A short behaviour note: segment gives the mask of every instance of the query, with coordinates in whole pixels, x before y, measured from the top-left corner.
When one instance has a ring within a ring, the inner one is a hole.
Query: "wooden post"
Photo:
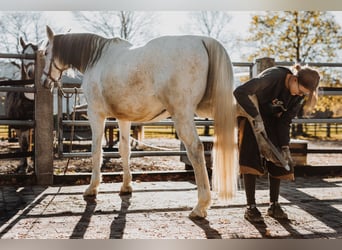
[[[252,69],[253,78],[254,77],[255,77],[264,70],[271,67],[275,66],[275,60],[274,58],[264,57],[265,58],[260,58],[256,59],[255,63]]]
[[[45,88],[41,85],[40,81],[44,66],[44,55],[42,51],[38,51],[36,55],[35,74],[35,86],[36,90],[35,101],[35,169],[37,180],[37,184],[42,185],[49,185],[53,184],[53,96],[50,89]]]

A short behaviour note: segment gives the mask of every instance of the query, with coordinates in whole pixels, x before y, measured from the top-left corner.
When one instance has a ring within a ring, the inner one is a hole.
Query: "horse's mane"
[[[63,65],[69,65],[76,68],[82,72],[86,70],[90,66],[94,65],[101,56],[103,49],[107,43],[113,41],[113,39],[107,39],[103,37],[94,34],[84,33],[74,34],[57,35],[54,37],[53,48],[53,56],[60,61]]]

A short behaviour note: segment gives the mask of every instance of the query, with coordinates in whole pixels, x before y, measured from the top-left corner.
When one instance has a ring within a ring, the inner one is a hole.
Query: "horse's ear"
[[[26,44],[22,37],[20,37],[19,41],[20,39],[20,43],[23,49],[24,47],[25,49]]]
[[[54,34],[50,27],[47,25],[46,28],[47,35],[49,40],[52,41],[54,36]]]

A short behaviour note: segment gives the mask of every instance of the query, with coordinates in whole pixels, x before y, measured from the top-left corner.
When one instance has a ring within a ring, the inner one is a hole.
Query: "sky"
[[[154,31],[159,35],[174,35],[185,34],[186,30],[186,26],[189,22],[189,11],[152,11],[153,13],[157,13],[158,18],[156,22],[153,26]],[[244,38],[248,35],[248,31],[251,17],[254,14],[258,12],[254,11],[230,11],[229,13],[232,17],[231,21],[228,23],[229,29],[232,33],[232,36],[239,36]],[[66,31],[75,32],[87,32],[79,23],[75,21],[71,12],[67,11],[54,11],[48,12],[49,17],[52,23],[58,23],[58,25],[63,27],[62,30]],[[233,61],[241,61],[241,52],[247,48],[238,48],[237,50],[233,49],[230,54]],[[342,11],[335,11],[333,13],[337,22],[342,26]]]
[[[151,28],[155,33],[155,37],[161,35],[173,35],[186,34],[187,30],[187,24],[189,24],[189,10],[163,10],[161,11],[148,11],[157,15],[157,20]],[[61,27],[61,32],[89,32],[82,27],[79,22],[76,21],[71,11],[43,11],[50,21],[49,25]],[[234,11],[236,10],[227,12],[233,17],[228,24],[228,30],[231,31],[233,37],[239,36],[241,38],[246,38],[248,35],[249,31],[248,31],[252,15],[258,12],[256,11]],[[249,49],[244,46],[240,47],[233,45],[236,47],[229,48],[232,60],[235,61],[239,61],[246,60],[243,53]],[[333,11],[336,21],[342,26],[342,11]],[[136,45],[142,45],[153,37],[149,37],[139,44],[133,43]]]
[[[188,20],[188,11],[157,11],[154,13],[158,13],[159,19],[158,17],[159,24],[155,26],[158,28],[159,26],[159,30],[160,35],[173,35],[182,34],[182,26],[184,26]],[[67,11],[53,11],[48,13],[48,17],[52,19],[52,22],[58,22],[59,26],[63,26],[65,30],[72,30],[72,32],[84,32],[85,30],[74,20],[73,20],[71,12]],[[246,11],[235,11],[230,13],[232,13],[233,17],[230,23],[233,30],[236,31],[240,30],[246,31],[249,23],[250,18],[249,17],[252,12]]]
[[[187,34],[187,24],[189,24],[189,11],[155,11],[156,15],[156,20],[153,26],[154,31],[156,36],[169,35],[176,35]],[[68,11],[52,11],[50,12],[46,12],[52,24],[58,24],[59,27],[62,27],[62,31],[67,32],[89,32],[82,27],[73,17],[72,12]],[[243,11],[235,11],[230,13],[232,18],[228,25],[230,30],[235,34],[247,34],[250,16],[254,12]],[[237,58],[238,52],[235,57],[237,61],[240,58]],[[143,45],[146,41],[141,44],[134,44],[137,45]]]
[[[181,28],[186,22],[188,18],[188,11],[155,11],[160,14],[160,24],[159,22],[160,31],[159,29],[161,35],[172,34],[178,34],[182,33]],[[52,11],[48,13],[54,22],[55,21],[59,23],[59,25],[65,26],[66,31],[72,28],[73,32],[81,32],[85,30],[80,26],[78,25],[76,21],[73,20],[71,12],[67,11]],[[256,13],[255,11],[231,11],[230,13],[233,17],[230,23],[230,28],[234,31],[238,31],[247,32],[251,14]],[[332,11],[335,17],[337,22],[342,26],[342,11]]]

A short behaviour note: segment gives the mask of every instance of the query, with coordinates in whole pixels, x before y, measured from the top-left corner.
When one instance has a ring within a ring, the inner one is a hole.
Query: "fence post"
[[[253,64],[252,73],[253,77],[255,77],[264,70],[271,67],[275,66],[275,60],[274,58],[264,57],[262,58],[260,58],[256,59],[254,66]]]
[[[35,77],[35,86],[36,90],[35,99],[35,169],[37,181],[37,184],[42,185],[49,185],[53,184],[53,96],[50,90],[43,87],[40,83],[40,79],[43,72],[44,64],[44,55],[42,51],[38,51],[36,54]]]

